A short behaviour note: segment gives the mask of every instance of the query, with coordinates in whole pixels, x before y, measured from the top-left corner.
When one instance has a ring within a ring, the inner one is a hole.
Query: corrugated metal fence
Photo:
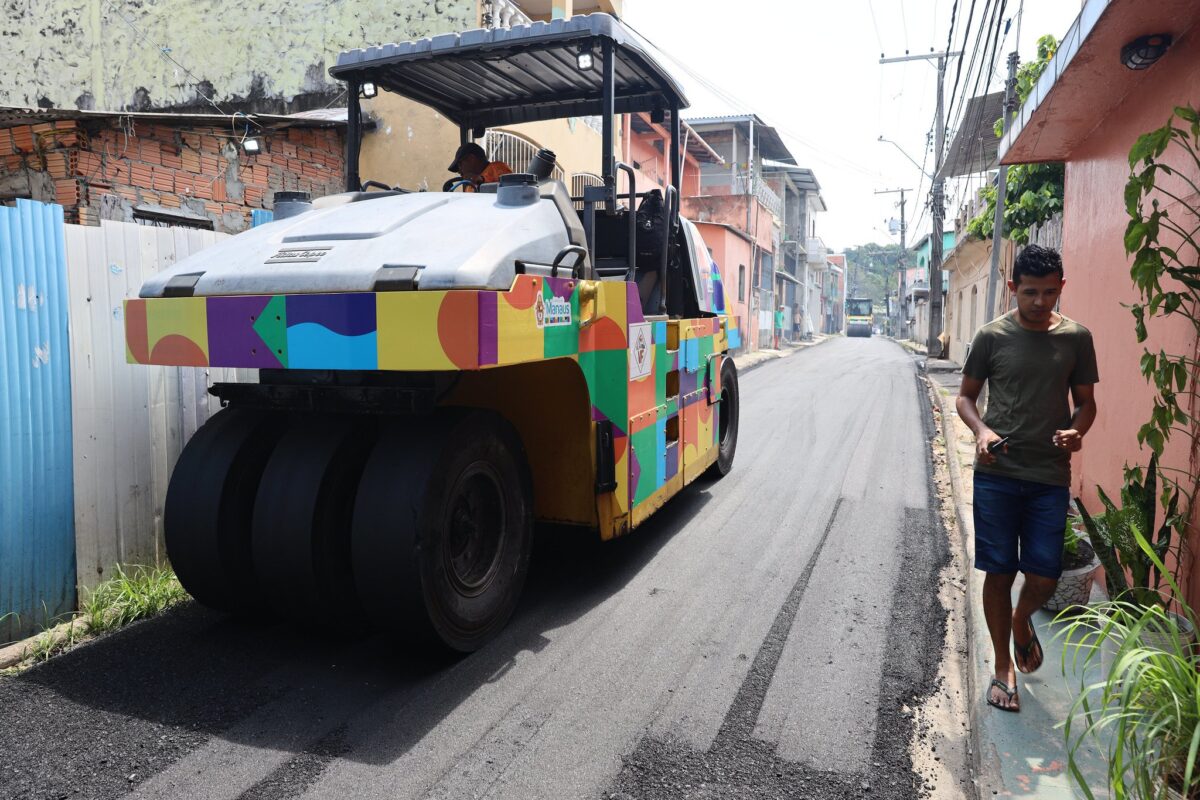
[[[7,641],[34,629],[75,606],[75,559],[72,503],[71,388],[68,355],[68,291],[63,246],[63,218],[62,207],[20,200],[14,208],[0,206],[0,484],[0,641]]]
[[[66,255],[70,279],[75,480],[75,542],[79,585],[90,588],[109,575],[114,565],[163,563],[162,513],[168,479],[184,443],[220,405],[206,392],[212,381],[236,380],[235,371],[130,365],[126,361],[122,300],[135,297],[146,278],[226,236],[195,229],[149,227],[127,223],[105,222],[99,227],[66,226]]]

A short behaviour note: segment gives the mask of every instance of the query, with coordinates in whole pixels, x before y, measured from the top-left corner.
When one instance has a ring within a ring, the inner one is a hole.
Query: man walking
[[[986,697],[988,704],[1005,711],[1020,711],[1016,671],[1035,672],[1045,657],[1032,622],[1032,614],[1052,596],[1060,575],[1063,540],[1069,497],[1071,453],[1078,451],[1097,414],[1094,387],[1098,377],[1093,341],[1088,329],[1054,311],[1066,281],[1058,252],[1031,244],[1016,258],[1009,287],[1016,299],[1017,308],[985,325],[977,332],[965,364],[956,408],[960,417],[976,435],[976,454],[974,485],[975,567],[985,572],[982,603],[994,651],[994,672]],[[976,402],[986,381],[989,389],[986,417],[980,417]],[[1010,595],[1018,570],[1025,577],[1015,610]]]

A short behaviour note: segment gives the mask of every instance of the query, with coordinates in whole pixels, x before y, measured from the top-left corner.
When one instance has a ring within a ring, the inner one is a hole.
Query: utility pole
[[[1000,254],[1003,242],[1003,223],[1006,198],[1007,166],[1002,164],[998,166],[993,234],[993,247],[987,289],[984,324],[996,316],[995,302],[1000,276]],[[1008,78],[1006,83],[1002,122],[1003,133],[1007,133],[1013,113],[1016,109],[1016,76],[1019,59],[1018,53],[1014,51],[1008,55]]]
[[[942,303],[942,276],[944,209],[944,180],[939,174],[942,164],[945,132],[944,111],[944,80],[948,59],[961,55],[961,51],[944,52],[880,59],[881,64],[896,63],[917,60],[936,60],[937,70],[937,103],[935,123],[935,153],[934,176],[931,201],[931,215],[932,221],[929,290],[930,322],[926,345],[928,354],[932,354],[939,342],[938,338],[941,331]]]
[[[897,331],[900,338],[906,338],[905,292],[906,288],[906,232],[907,228],[906,221],[906,192],[911,190],[903,189],[876,190],[875,194],[887,194],[900,193],[899,205],[900,209],[900,246],[901,244],[897,306]]]

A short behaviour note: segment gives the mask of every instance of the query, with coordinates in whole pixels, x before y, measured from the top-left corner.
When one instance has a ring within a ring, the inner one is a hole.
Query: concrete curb
[[[56,644],[67,638],[72,628],[86,635],[88,626],[83,618],[78,616],[73,619],[62,623],[20,641],[7,645],[0,649],[0,670],[9,668],[20,664],[27,659],[37,643],[42,637],[49,636]]]
[[[962,467],[958,458],[956,427],[957,411],[935,382],[929,381],[929,388],[935,395],[941,415],[941,430],[946,450],[947,469],[949,473],[956,520],[959,528],[961,553],[968,571],[964,581],[967,588],[965,601],[969,623],[966,627],[967,645],[971,654],[976,652],[977,636],[975,615],[972,610],[974,598],[980,590],[977,573],[973,566],[974,557],[973,536],[973,517],[968,513],[964,499]],[[976,698],[980,688],[977,672],[970,660],[965,671],[970,749],[970,768],[976,779],[972,782],[976,797],[982,800],[984,793],[981,781],[983,764],[982,753],[982,727]]]
[[[834,338],[840,338],[836,335],[825,335],[815,341],[792,346],[785,350],[759,350],[734,357],[734,362],[739,374],[745,374],[769,362],[780,359],[788,358],[800,352],[820,345]],[[738,359],[742,359],[741,364]]]

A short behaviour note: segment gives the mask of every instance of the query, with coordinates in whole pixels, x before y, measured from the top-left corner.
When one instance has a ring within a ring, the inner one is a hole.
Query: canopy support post
[[[611,39],[606,38],[601,41],[602,57],[602,149],[602,170],[605,189],[605,211],[611,214],[616,211],[616,160],[613,153],[615,114],[615,65],[614,44]]]
[[[345,156],[346,166],[346,192],[356,192],[361,191],[361,180],[359,172],[359,162],[362,130],[360,100],[359,96],[360,88],[360,83],[351,79],[347,84],[347,96],[348,100],[347,117],[347,132]]]

